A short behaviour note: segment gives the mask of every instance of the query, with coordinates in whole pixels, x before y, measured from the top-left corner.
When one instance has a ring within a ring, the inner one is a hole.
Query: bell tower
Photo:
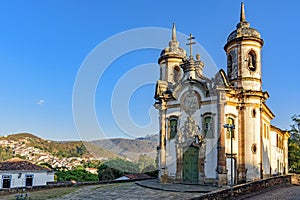
[[[263,45],[263,41],[260,36],[260,34],[257,30],[250,27],[250,22],[249,24],[246,20],[244,4],[242,1],[241,8],[240,17],[240,21],[237,25],[235,30],[228,36],[226,45],[224,47],[227,57],[227,72],[229,80],[235,88],[240,88],[246,90],[258,91],[262,91],[261,66],[261,50]]]
[[[185,58],[186,54],[185,50],[179,47],[179,43],[176,38],[176,28],[175,24],[173,24],[172,31],[172,37],[168,47],[167,47],[162,51],[159,60],[158,58],[158,63],[160,66],[160,80],[163,81],[174,84],[179,81],[182,75],[182,71],[181,70],[180,65],[182,62],[183,58]]]

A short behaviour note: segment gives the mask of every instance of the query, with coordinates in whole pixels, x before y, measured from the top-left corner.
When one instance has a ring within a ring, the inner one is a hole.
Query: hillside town
[[[91,162],[97,160],[105,161],[108,158],[101,158],[103,159],[96,158],[90,155],[91,156],[79,157],[60,157],[53,155],[53,153],[48,152],[39,148],[37,148],[33,146],[28,146],[30,138],[28,137],[24,137],[26,138],[19,139],[18,141],[10,139],[1,139],[0,142],[0,146],[4,149],[10,150],[12,153],[12,157],[19,157],[29,161],[35,164],[42,164],[46,163],[54,169],[58,169],[71,170],[83,165],[85,163]],[[47,142],[50,143],[50,141]]]

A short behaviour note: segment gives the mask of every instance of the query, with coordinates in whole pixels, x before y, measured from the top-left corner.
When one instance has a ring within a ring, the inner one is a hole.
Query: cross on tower
[[[192,50],[192,45],[197,43],[192,41],[194,40],[192,39],[195,39],[194,35],[193,37],[192,34],[190,34],[189,38],[186,40],[189,40],[189,43],[185,44],[189,46],[190,46],[190,59],[193,59]]]

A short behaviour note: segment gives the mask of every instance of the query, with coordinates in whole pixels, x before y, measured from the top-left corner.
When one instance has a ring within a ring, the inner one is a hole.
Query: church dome
[[[173,48],[170,46],[171,47],[167,47],[163,50],[162,51],[160,55],[161,56],[174,56],[178,55],[176,56],[186,57],[186,52],[183,48],[177,47]]]
[[[227,43],[237,39],[247,38],[257,40],[261,42],[262,42],[261,36],[259,32],[255,29],[250,27],[250,22],[249,24],[246,20],[245,14],[244,3],[242,3],[241,6],[240,21],[237,25],[237,29],[235,30],[229,35],[227,39]]]
[[[174,57],[175,58],[182,58],[182,59],[186,57],[186,52],[183,48],[179,47],[179,43],[176,39],[176,29],[175,24],[173,24],[172,33],[172,39],[169,43],[169,46],[167,47],[163,50],[162,51],[160,55],[159,62],[163,59],[166,58]]]
[[[241,23],[237,24],[241,26],[239,27],[230,34],[227,39],[227,42],[229,42],[235,39],[243,37],[257,39],[261,39],[260,33],[255,29],[249,27],[249,23],[245,24],[245,21],[243,25],[240,25]]]

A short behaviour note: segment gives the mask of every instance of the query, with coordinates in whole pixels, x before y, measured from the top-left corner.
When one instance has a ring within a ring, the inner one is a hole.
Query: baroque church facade
[[[203,73],[204,64],[198,54],[194,57],[192,53],[193,38],[190,34],[190,55],[187,56],[186,51],[180,47],[176,37],[176,28],[173,24],[171,40],[168,47],[163,50],[158,60],[160,68],[160,76],[156,86],[155,97],[156,101],[154,105],[159,111],[159,124],[160,128],[158,152],[158,162],[159,178],[161,182],[193,184],[214,184],[223,185],[247,182],[278,174],[286,173],[288,168],[288,160],[287,155],[288,149],[287,144],[289,133],[271,125],[271,121],[275,116],[265,102],[269,97],[268,92],[262,90],[261,50],[264,44],[259,32],[255,29],[251,28],[245,17],[244,6],[243,2],[241,6],[240,21],[235,29],[228,37],[224,47],[227,57],[227,72],[221,69],[216,74],[214,78],[207,78]]]

